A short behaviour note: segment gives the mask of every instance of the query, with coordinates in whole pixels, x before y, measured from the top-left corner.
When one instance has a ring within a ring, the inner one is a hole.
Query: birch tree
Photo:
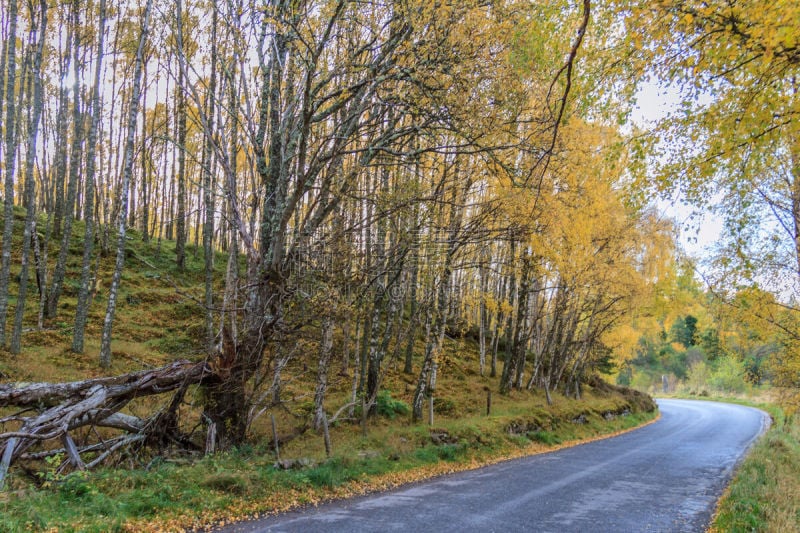
[[[95,66],[91,101],[89,111],[91,123],[87,139],[88,143],[86,169],[84,183],[84,220],[85,226],[80,285],[76,307],[75,325],[73,333],[72,350],[77,353],[82,353],[84,348],[84,336],[90,302],[90,284],[92,272],[92,261],[95,237],[95,194],[96,145],[98,141],[98,133],[101,111],[100,104],[101,76],[103,68],[103,62],[106,20],[106,0],[100,0],[98,18],[98,27]]]
[[[0,262],[0,346],[6,346],[6,326],[10,275],[11,253],[11,247],[14,224],[13,210],[14,200],[14,177],[17,147],[17,137],[15,133],[16,113],[14,104],[16,80],[16,35],[18,12],[18,5],[16,0],[9,0],[9,27],[6,56],[6,83],[5,104],[6,108],[5,127],[5,149],[3,154],[5,162],[4,189],[4,226],[2,246],[2,254]]]
[[[111,365],[111,336],[118,292],[125,258],[127,214],[127,205],[130,177],[133,171],[134,143],[140,96],[142,71],[144,59],[144,49],[147,42],[152,4],[152,0],[147,0],[143,16],[143,20],[141,33],[134,62],[134,74],[127,123],[127,132],[124,150],[124,161],[121,188],[120,205],[120,213],[118,219],[117,245],[115,267],[109,290],[108,301],[103,328],[100,352],[100,363],[104,368]]]
[[[39,129],[39,122],[41,117],[43,105],[42,71],[42,62],[47,23],[47,1],[41,0],[38,9],[38,22],[33,8],[33,4],[29,4],[31,25],[30,31],[29,48],[35,48],[33,55],[33,64],[30,73],[30,82],[28,86],[31,93],[28,102],[29,109],[28,116],[28,135],[26,151],[25,178],[24,192],[27,208],[23,237],[19,291],[16,304],[14,325],[9,350],[14,354],[19,354],[21,346],[22,326],[25,308],[29,272],[30,252],[36,205],[34,193],[34,166]]]

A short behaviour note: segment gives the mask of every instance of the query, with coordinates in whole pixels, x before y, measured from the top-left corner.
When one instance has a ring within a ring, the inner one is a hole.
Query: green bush
[[[454,461],[457,459],[464,447],[458,444],[443,444],[445,445],[438,446],[436,450],[438,455],[439,459],[447,461]]]
[[[748,386],[745,379],[745,368],[742,362],[730,356],[726,356],[719,359],[717,367],[712,373],[709,379],[709,385],[714,389],[721,392],[730,393],[741,393],[745,392]]]
[[[703,361],[698,361],[692,365],[687,373],[686,383],[686,387],[690,393],[699,393],[708,388],[711,375],[710,367]]]
[[[390,419],[394,419],[396,415],[406,415],[410,413],[410,409],[409,405],[402,401],[391,397],[391,393],[387,390],[383,390],[378,393],[376,400],[376,410],[379,415]]]

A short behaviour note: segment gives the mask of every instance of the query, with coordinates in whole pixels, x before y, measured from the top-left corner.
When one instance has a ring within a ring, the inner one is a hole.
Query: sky
[[[722,228],[722,220],[707,210],[699,211],[680,202],[680,198],[676,197],[672,201],[664,200],[659,200],[656,205],[664,215],[674,220],[679,231],[678,244],[687,255],[697,258],[708,257],[714,244],[720,240]],[[647,128],[666,115],[677,106],[679,99],[677,92],[667,87],[660,86],[651,82],[647,82],[641,85],[637,93],[637,104],[630,119],[637,127]]]

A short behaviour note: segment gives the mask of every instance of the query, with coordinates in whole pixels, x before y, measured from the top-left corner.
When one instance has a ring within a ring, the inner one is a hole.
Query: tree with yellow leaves
[[[625,14],[627,52],[639,80],[651,76],[680,95],[680,106],[656,126],[651,142],[657,156],[642,177],[647,179],[655,173],[655,189],[668,194],[678,192],[696,207],[715,209],[725,222],[724,240],[713,265],[715,291],[736,293],[736,286],[764,287],[777,295],[774,305],[783,306],[800,295],[800,3],[783,0],[685,1],[661,0],[614,3],[614,8]],[[778,308],[768,313],[776,330],[794,337],[796,329],[788,325],[796,310]]]
[[[627,2],[614,6],[626,15],[627,45],[640,79],[651,76],[680,95],[680,106],[658,125],[652,141],[661,155],[653,161],[657,190],[669,193],[678,191],[695,206],[715,208],[726,222],[727,247],[718,265],[743,280],[768,279],[774,289],[790,285],[796,292],[800,278],[800,93],[800,5],[791,1],[743,0],[732,1],[688,1],[661,0],[656,2]]]

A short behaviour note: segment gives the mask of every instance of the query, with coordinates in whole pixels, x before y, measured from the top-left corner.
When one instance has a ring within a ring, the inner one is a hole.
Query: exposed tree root
[[[2,488],[9,468],[15,460],[34,460],[60,453],[64,454],[75,469],[87,469],[98,465],[115,452],[136,443],[146,442],[162,446],[174,441],[186,445],[186,440],[177,429],[177,410],[189,385],[197,384],[213,375],[205,362],[178,361],[162,367],[116,376],[65,383],[13,383],[0,385],[0,408],[16,407],[22,410],[14,414],[0,419],[0,448],[3,452],[0,458],[0,488]],[[168,406],[146,419],[120,412],[132,399],[177,391]],[[111,428],[123,431],[121,435],[104,440],[94,431],[98,442],[78,447],[69,432],[86,426]],[[37,445],[46,448],[48,442],[59,438],[64,447],[28,453],[31,447]],[[85,463],[82,454],[92,453],[91,461]]]

